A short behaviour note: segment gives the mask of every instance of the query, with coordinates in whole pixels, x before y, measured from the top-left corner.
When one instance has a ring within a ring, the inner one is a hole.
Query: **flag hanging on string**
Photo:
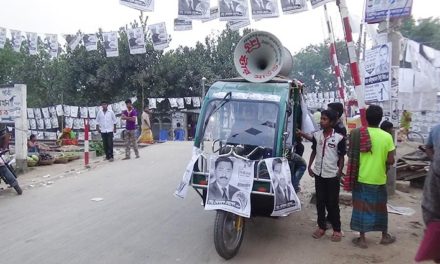
[[[154,24],[149,26],[148,28],[150,31],[154,49],[157,50],[162,50],[168,47],[169,46],[168,39],[168,38],[165,21],[160,23]]]
[[[38,34],[36,33],[28,32],[27,34],[28,44],[29,54],[32,55],[36,55],[38,52]]]
[[[14,52],[20,52],[21,47],[22,43],[22,36],[21,31],[15,30],[10,30],[11,36],[11,40]]]
[[[178,108],[181,109],[185,108],[184,107],[184,99],[182,98],[177,98],[176,100]]]
[[[82,35],[79,33],[75,34],[77,35],[64,35],[64,39],[65,38],[68,45],[71,50],[77,49],[76,48],[79,44],[82,38]]]
[[[177,100],[177,98],[168,98],[170,105],[172,108],[178,107]]]
[[[239,20],[244,21],[242,20],[247,20],[249,19],[248,2],[247,0],[241,0],[231,1],[219,0],[219,3],[220,21]]]
[[[175,20],[174,18],[174,31],[185,31],[192,30],[192,20],[188,20],[176,18]]]
[[[214,20],[219,18],[219,10],[218,6],[214,6],[216,7],[211,7],[210,10],[210,14],[209,18],[206,19],[202,19],[202,23]]]
[[[252,18],[256,19],[269,18],[278,17],[279,15],[279,7],[277,1],[278,0],[251,0],[251,2]]]
[[[142,26],[137,28],[127,29],[127,33],[129,44],[130,54],[134,55],[135,54],[142,54],[146,53],[145,36]]]
[[[306,2],[306,0],[281,0],[281,7],[284,14],[292,14],[301,12],[306,11],[308,10],[308,6]]]
[[[237,21],[229,21],[227,24],[231,30],[235,31],[247,26],[250,25],[250,20],[248,19],[249,20]]]
[[[210,0],[179,0],[178,13],[178,17],[182,19],[188,18],[193,19],[206,19],[210,17]]]
[[[148,101],[149,109],[154,109],[158,108],[156,106],[156,99],[154,98],[149,98]]]
[[[97,50],[97,45],[98,39],[96,35],[97,34],[85,34],[83,37],[83,42],[85,47],[87,51],[90,51]]]
[[[119,3],[122,5],[130,7],[138,10],[145,11],[154,11],[154,0],[119,0]]]
[[[200,98],[198,97],[192,97],[193,106],[196,107],[200,107]]]
[[[58,36],[55,34],[46,34],[46,40],[49,47],[49,53],[52,58],[56,58],[58,54],[59,45],[58,42]]]
[[[4,28],[0,27],[0,49],[3,49],[6,42],[6,28]]]
[[[191,97],[184,97],[185,103],[185,104],[190,105],[191,105]]]
[[[118,43],[118,32],[114,31],[110,32],[104,32],[102,33],[103,39],[103,45],[106,52],[106,56],[109,57],[115,57],[119,56]]]

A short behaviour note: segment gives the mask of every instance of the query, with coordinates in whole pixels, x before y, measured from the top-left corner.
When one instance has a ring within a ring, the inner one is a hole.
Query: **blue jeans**
[[[299,185],[300,181],[306,170],[306,166],[302,166],[302,165],[294,168],[294,172],[292,174],[292,179],[291,177],[292,183],[292,184],[296,192],[299,190]]]
[[[13,175],[5,165],[1,165],[0,168],[0,175],[5,179],[6,183],[10,185],[11,187],[15,187],[18,183],[16,180],[15,176]]]

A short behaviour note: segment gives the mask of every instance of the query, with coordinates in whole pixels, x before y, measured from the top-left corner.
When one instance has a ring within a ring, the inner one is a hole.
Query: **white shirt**
[[[344,156],[346,153],[345,146],[346,148],[345,138],[340,134],[333,132],[329,137],[325,138],[323,130],[313,133],[313,143],[312,150],[315,146],[316,150],[316,154],[314,162],[313,173],[324,178],[332,178],[337,176],[338,170],[338,165],[339,155]]]
[[[116,123],[116,118],[114,112],[110,110],[107,110],[104,114],[104,111],[100,110],[97,115],[96,121],[99,126],[101,133],[109,133],[114,131],[114,126]]]

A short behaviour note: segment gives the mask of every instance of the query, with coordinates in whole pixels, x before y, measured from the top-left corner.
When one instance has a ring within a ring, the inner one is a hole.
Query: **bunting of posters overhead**
[[[175,20],[174,18],[174,31],[183,31],[192,30],[192,20],[189,20],[176,18]]]
[[[210,10],[210,14],[209,18],[205,19],[202,20],[202,23],[214,20],[219,18],[219,7],[217,6],[213,7],[211,7]]]
[[[389,17],[392,18],[396,18],[410,16],[412,8],[413,0],[399,0],[387,1],[367,0],[367,5],[365,11],[365,21],[368,23],[377,23],[385,20]]]
[[[391,80],[390,76],[391,72],[391,43],[376,46],[369,50],[365,51],[364,75],[365,91],[365,101],[370,102],[380,102],[389,100],[390,91],[391,85]]]
[[[308,10],[308,6],[306,0],[281,0],[281,7],[284,14],[292,14],[301,12],[306,11]]]
[[[142,54],[146,53],[146,49],[144,32],[142,27],[138,27],[138,28],[127,29],[127,33],[129,40],[129,44],[130,54],[134,55],[135,54]]]
[[[169,46],[167,33],[166,26],[165,22],[160,22],[162,23],[153,24],[147,27],[150,31],[154,49],[157,50],[162,50],[168,47]]]
[[[235,31],[247,26],[250,25],[250,20],[248,19],[249,20],[239,21],[229,21],[227,24],[231,30]]]
[[[98,39],[96,34],[87,34],[83,35],[83,42],[85,47],[87,51],[90,51],[97,50],[97,47]]]
[[[38,34],[36,33],[28,32],[27,35],[28,44],[29,54],[32,55],[37,55],[38,51]]]
[[[114,31],[110,32],[103,32],[102,34],[104,42],[103,43],[104,48],[106,52],[106,56],[109,57],[115,57],[119,56],[118,43],[118,32]]]
[[[58,41],[58,36],[55,34],[46,34],[46,41],[49,47],[49,54],[52,58],[56,58],[58,55],[59,46]]]
[[[148,101],[149,109],[156,109],[157,107],[156,103],[156,99],[154,98],[149,98]]]
[[[178,10],[178,18],[185,19],[183,18],[196,19],[208,19],[210,16],[210,0],[177,0],[179,1]]]
[[[16,52],[20,52],[22,41],[22,36],[21,31],[15,30],[10,30],[11,35],[11,39],[13,50]]]
[[[291,174],[287,159],[283,158],[273,158],[271,159],[265,159],[266,165],[271,179],[274,192],[274,209],[271,216],[285,216],[293,212],[301,210],[301,205],[299,200],[293,187],[291,180]]]
[[[0,27],[0,49],[3,49],[6,42],[6,28],[4,28]]]
[[[247,161],[233,157],[226,157],[210,156],[209,161],[209,169],[210,173],[208,181],[208,185],[207,196],[205,206],[205,210],[223,210],[245,217],[250,217],[251,209],[251,202],[250,197],[253,185],[254,171],[254,165],[255,161]]]
[[[234,0],[236,1],[228,0],[219,0],[220,21],[222,21],[239,20],[244,21],[249,19],[249,12],[248,1],[246,0]]]
[[[78,33],[74,35],[64,35],[64,37],[70,49],[72,50],[76,49],[76,48],[79,44],[82,38],[82,35],[79,33]]]
[[[278,17],[279,15],[279,10],[278,1],[276,0],[251,0],[251,4],[252,18],[255,19],[269,18]]]
[[[128,7],[143,11],[150,11],[148,12],[154,11],[154,0],[119,0],[119,2],[121,5],[128,6]]]
[[[329,3],[329,2],[333,2],[336,0],[310,0],[312,7],[312,8],[316,8],[323,5]]]

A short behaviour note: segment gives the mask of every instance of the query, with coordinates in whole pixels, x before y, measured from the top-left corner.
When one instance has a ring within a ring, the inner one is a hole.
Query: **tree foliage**
[[[416,22],[412,17],[405,20],[402,26],[401,31],[403,36],[405,37],[426,45],[438,50],[440,50],[440,18],[432,18],[420,19]]]

